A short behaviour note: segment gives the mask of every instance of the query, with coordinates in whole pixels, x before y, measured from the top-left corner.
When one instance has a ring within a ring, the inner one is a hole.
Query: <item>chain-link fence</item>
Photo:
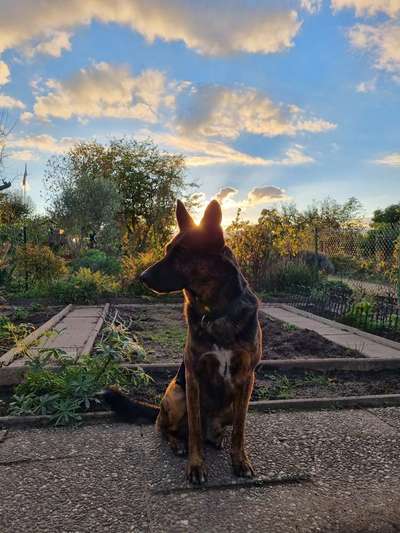
[[[289,298],[292,304],[303,309],[391,338],[400,340],[399,293],[400,259],[400,226],[380,225],[380,227],[339,229],[327,228],[309,228],[304,241],[304,248],[292,261],[304,261],[309,268],[314,268],[316,274],[313,281],[306,286],[299,283]]]

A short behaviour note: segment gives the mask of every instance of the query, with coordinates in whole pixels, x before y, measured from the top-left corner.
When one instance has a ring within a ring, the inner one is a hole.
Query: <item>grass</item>
[[[184,347],[186,336],[186,332],[184,328],[180,325],[176,325],[158,329],[154,331],[148,330],[141,334],[142,340],[144,342],[149,341],[160,345],[168,348],[173,351],[177,351],[181,352]]]
[[[288,332],[293,332],[298,330],[298,329],[295,325],[287,323],[283,323],[282,326],[282,330]]]
[[[259,386],[255,391],[256,395],[256,400],[283,400],[296,398],[296,391],[308,386],[313,387],[329,387],[333,385],[334,380],[323,374],[319,374],[310,372],[306,372],[303,378],[289,378],[288,376],[275,373],[268,376],[267,378],[271,383],[268,385]]]

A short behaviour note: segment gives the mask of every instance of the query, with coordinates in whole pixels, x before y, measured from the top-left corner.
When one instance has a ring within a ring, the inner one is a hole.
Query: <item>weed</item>
[[[142,334],[142,338],[166,347],[174,351],[182,351],[184,347],[186,338],[186,330],[179,325],[176,325],[154,331],[147,331]]]
[[[101,341],[96,346],[96,353],[99,355],[108,356],[116,360],[132,363],[137,363],[146,361],[146,352],[144,348],[139,342],[137,338],[130,331],[131,322],[124,321],[119,315],[117,310],[112,319],[106,320],[106,324],[102,331]]]
[[[283,323],[282,326],[282,330],[288,332],[293,332],[298,330],[298,329],[295,325],[288,323]]]
[[[11,346],[15,345],[21,340],[31,333],[34,329],[33,325],[25,323],[17,324],[13,323],[10,319],[4,316],[0,316],[0,351],[6,350]]]
[[[29,310],[28,310],[24,308],[16,308],[14,311],[14,319],[17,320],[26,320],[29,316]]]
[[[116,342],[114,329],[119,325],[114,321],[113,326],[101,343],[97,344],[97,352],[95,356],[84,355],[77,361],[59,350],[53,349],[40,349],[34,357],[28,348],[23,354],[28,357],[28,370],[25,376],[25,381],[16,387],[9,408],[10,414],[18,416],[29,415],[50,415],[52,422],[56,425],[66,425],[80,422],[82,412],[95,408],[100,402],[98,396],[101,390],[110,385],[117,385],[122,388],[136,390],[145,388],[152,382],[152,378],[145,373],[142,368],[125,368],[120,366],[121,355],[117,347],[127,341],[125,337],[120,341]],[[57,369],[48,365],[53,362],[57,364]]]

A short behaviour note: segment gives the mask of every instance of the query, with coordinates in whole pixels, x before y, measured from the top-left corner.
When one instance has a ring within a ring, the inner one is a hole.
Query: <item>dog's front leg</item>
[[[249,402],[253,388],[255,376],[253,371],[250,377],[243,383],[237,384],[233,404],[233,422],[231,448],[231,455],[233,471],[235,475],[242,477],[250,477],[254,476],[254,471],[245,451],[244,446],[245,421]]]
[[[205,482],[207,478],[207,471],[204,461],[202,445],[201,419],[200,410],[200,392],[198,382],[192,370],[186,368],[185,376],[186,378],[186,394],[188,425],[188,454],[187,477],[190,482],[196,484],[201,484]]]

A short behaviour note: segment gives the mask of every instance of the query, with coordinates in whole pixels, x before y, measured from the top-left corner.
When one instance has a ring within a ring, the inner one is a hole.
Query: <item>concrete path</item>
[[[270,316],[293,325],[301,329],[308,329],[316,332],[326,338],[342,346],[358,350],[367,357],[378,358],[400,358],[400,343],[395,342],[339,323],[310,313],[285,304],[262,304],[260,309]]]
[[[343,533],[391,533],[400,530],[400,408],[368,410],[295,413],[251,414],[248,419],[248,448],[258,475],[254,483],[239,485],[231,475],[228,452],[206,449],[209,478],[208,486],[200,490],[187,486],[184,474],[185,460],[174,457],[151,427],[142,428],[123,424],[88,426],[77,429],[11,431],[0,445],[0,532],[5,533],[111,532],[116,533],[241,533],[245,532],[294,533],[338,532]]]
[[[31,349],[31,353],[34,354],[40,349],[45,348],[53,348],[62,350],[67,354],[76,357],[78,357],[84,353],[89,353],[100,329],[109,307],[109,304],[99,306],[74,306],[52,329],[54,335],[40,337],[38,345]],[[17,358],[10,366],[20,366],[26,363],[26,358]],[[6,354],[2,359],[8,356]]]

